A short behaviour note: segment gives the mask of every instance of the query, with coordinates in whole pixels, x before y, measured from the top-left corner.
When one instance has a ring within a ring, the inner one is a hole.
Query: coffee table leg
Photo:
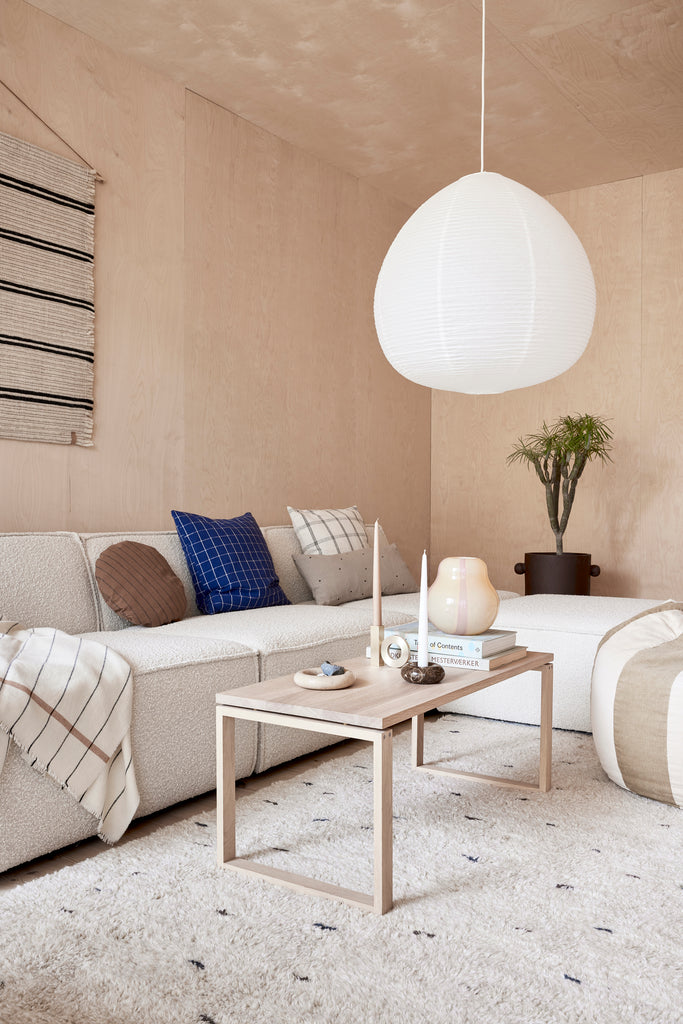
[[[412,767],[416,768],[423,765],[424,749],[424,715],[413,716],[411,723],[411,745]]]
[[[548,663],[541,668],[541,702],[540,725],[540,743],[539,790],[543,792],[549,791],[551,786],[552,750],[552,721],[553,699],[553,663]]]
[[[350,905],[379,914],[385,914],[392,907],[392,729],[384,731],[259,710],[219,705],[217,709],[217,844],[219,865],[286,886],[295,890],[342,901]],[[374,858],[374,879],[372,893],[363,893],[235,856],[235,718],[359,739],[373,744]]]
[[[373,742],[374,766],[373,778],[374,788],[374,912],[383,914],[391,909],[393,901],[393,810],[392,787],[392,731],[380,732]]]
[[[552,707],[553,685],[553,663],[548,663],[534,670],[540,672],[541,680],[540,749],[539,766],[539,779],[537,784],[511,778],[484,775],[479,773],[462,771],[432,763],[424,764],[424,716],[420,715],[412,718],[412,765],[416,770],[448,775],[503,786],[547,792],[551,787],[552,747]]]
[[[219,708],[216,715],[217,742],[217,859],[220,866],[236,857],[235,841],[235,719],[225,713]]]

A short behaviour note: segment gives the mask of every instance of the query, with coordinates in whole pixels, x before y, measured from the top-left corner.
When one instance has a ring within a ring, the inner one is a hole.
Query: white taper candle
[[[428,572],[426,551],[424,551],[422,558],[418,628],[418,652],[417,665],[422,668],[426,668],[429,662],[428,651]]]
[[[373,574],[373,626],[382,626],[381,580],[380,563],[379,528],[379,524],[377,519],[374,526]]]

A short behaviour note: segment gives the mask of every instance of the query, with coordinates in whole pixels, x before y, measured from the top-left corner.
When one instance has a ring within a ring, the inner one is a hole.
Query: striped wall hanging
[[[95,171],[0,132],[0,438],[92,446],[93,421],[94,301],[94,227]]]

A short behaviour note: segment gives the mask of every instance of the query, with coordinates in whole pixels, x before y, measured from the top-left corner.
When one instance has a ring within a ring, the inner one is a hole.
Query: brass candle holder
[[[381,649],[384,638],[384,626],[372,625],[370,629],[370,662],[372,666],[377,667],[382,666],[383,662],[381,654]]]

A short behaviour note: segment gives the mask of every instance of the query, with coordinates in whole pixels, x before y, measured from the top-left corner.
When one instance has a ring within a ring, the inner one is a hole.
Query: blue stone
[[[340,675],[345,673],[345,668],[341,666],[334,665],[327,661],[322,663],[321,668],[324,675],[329,676]]]

